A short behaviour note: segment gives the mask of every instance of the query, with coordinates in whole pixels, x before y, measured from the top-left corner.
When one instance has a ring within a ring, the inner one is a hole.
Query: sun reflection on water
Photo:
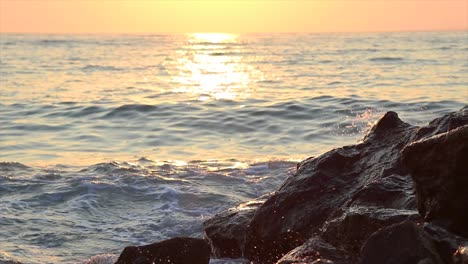
[[[196,33],[187,35],[188,40],[186,45],[177,51],[176,66],[177,74],[174,74],[173,81],[176,85],[172,92],[181,93],[186,93],[197,96],[199,100],[204,101],[213,99],[218,100],[227,100],[244,99],[250,96],[253,90],[251,84],[256,80],[261,79],[261,72],[244,61],[243,52],[243,47],[244,43],[240,42],[238,35],[222,33]]]

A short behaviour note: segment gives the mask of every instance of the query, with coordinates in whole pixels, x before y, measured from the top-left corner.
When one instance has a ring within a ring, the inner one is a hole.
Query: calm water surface
[[[459,109],[468,103],[468,32],[463,32],[348,34],[269,34],[247,35],[217,34],[158,35],[0,35],[0,260],[17,260],[26,263],[77,263],[98,254],[104,263],[111,260],[125,245],[149,243],[176,236],[202,236],[201,221],[218,211],[273,190],[294,170],[295,161],[344,145],[357,142],[373,122],[386,111],[396,111],[404,121],[421,126],[442,114]]]

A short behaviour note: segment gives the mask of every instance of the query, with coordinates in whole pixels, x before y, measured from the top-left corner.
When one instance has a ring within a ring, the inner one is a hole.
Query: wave
[[[31,259],[31,263],[41,263],[41,260],[54,258],[58,262],[74,262],[95,263],[90,261],[106,261],[115,257],[115,253],[132,244],[146,244],[176,236],[200,236],[202,232],[202,221],[207,217],[235,204],[258,196],[277,188],[287,175],[291,174],[297,163],[285,160],[272,160],[261,162],[248,162],[234,159],[224,160],[158,161],[147,158],[142,158],[126,162],[107,162],[85,167],[67,166],[53,166],[41,167],[33,166],[31,170],[23,171],[25,166],[18,163],[1,163],[0,166],[10,168],[1,172],[5,177],[1,179],[0,192],[4,217],[0,221],[3,234],[13,233],[17,235],[3,237],[2,250],[9,253],[19,244],[23,245],[21,261]],[[47,249],[40,252],[34,249],[38,246],[43,246]],[[73,249],[80,243],[80,252]],[[108,254],[95,255],[101,252],[108,252]],[[63,252],[74,252],[72,256]]]
[[[124,69],[112,66],[107,66],[97,65],[89,64],[91,65],[87,65],[81,68],[81,70],[86,72],[99,71],[123,71]]]
[[[123,105],[116,108],[107,113],[104,117],[105,118],[118,117],[127,117],[132,116],[139,113],[147,113],[155,111],[157,111],[159,107],[154,105],[138,104],[131,104],[127,105]]]
[[[68,44],[76,42],[75,40],[65,39],[43,39],[38,41],[37,44],[42,45],[53,45]]]
[[[213,56],[246,56],[255,55],[255,53],[251,52],[210,52],[212,53],[208,53],[208,55]]]
[[[402,57],[372,57],[374,58],[370,58],[369,61],[378,62],[393,62],[402,61],[405,59]]]
[[[16,162],[0,162],[0,171],[8,171],[25,170],[31,170],[32,168],[20,163]]]
[[[5,129],[9,130],[26,131],[46,131],[53,132],[62,131],[67,129],[67,125],[60,125],[40,124],[17,124],[19,125],[14,125],[6,127]]]

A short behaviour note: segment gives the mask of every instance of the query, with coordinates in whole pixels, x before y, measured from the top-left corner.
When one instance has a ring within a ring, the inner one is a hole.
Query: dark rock
[[[360,264],[440,264],[444,263],[437,252],[435,245],[427,234],[423,231],[421,227],[410,221],[405,222],[383,228],[379,231],[373,234],[363,245]]]
[[[263,196],[258,199],[244,203],[217,214],[204,222],[203,225],[206,235],[211,245],[213,255],[217,258],[233,258],[242,257],[245,243],[245,236],[247,228],[255,212],[261,204],[263,204],[268,196]]]
[[[271,196],[256,212],[247,231],[245,254],[251,260],[269,263],[274,262],[291,250],[301,245],[309,238],[319,234],[321,228],[327,219],[334,218],[345,208],[351,205],[356,206],[382,206],[381,201],[394,208],[412,209],[412,183],[407,171],[402,165],[400,159],[401,149],[414,138],[414,133],[418,128],[400,121],[395,113],[389,112],[381,118],[370,132],[360,144],[341,148],[330,151],[316,158],[307,160],[299,165],[296,174],[288,178],[278,191]]]
[[[466,264],[468,261],[468,252],[465,251],[468,246],[468,239],[463,237],[458,236],[439,226],[429,223],[422,225],[407,221],[388,227],[384,228],[372,235],[364,245],[362,249],[362,256],[360,264],[375,263],[439,263]]]
[[[321,237],[328,242],[334,245],[339,245],[341,249],[348,251],[352,255],[358,256],[362,245],[366,241],[368,237],[381,228],[407,220],[421,220],[416,210],[393,209],[387,208],[365,207],[350,207],[340,216],[332,220],[326,221],[322,229]]]
[[[404,162],[409,169],[414,180],[417,199],[417,206],[420,214],[425,217],[425,221],[431,221],[443,226],[456,233],[464,236],[468,236],[468,163],[468,124],[444,133],[412,143],[405,148],[403,152]]]
[[[338,217],[331,220],[327,220],[322,228],[322,232],[298,247],[289,252],[277,262],[282,264],[293,263],[302,263],[307,262],[315,263],[319,260],[325,263],[343,264],[356,263],[359,257],[360,249],[365,240],[373,233],[383,227],[409,219],[414,220],[421,220],[416,210],[392,209],[387,208],[365,207],[350,207]]]
[[[404,123],[395,112],[389,112],[381,118],[359,144],[335,149],[316,157],[309,158],[298,164],[296,173],[288,178],[276,192],[270,195],[264,203],[256,202],[244,212],[239,207],[225,211],[206,221],[204,226],[216,255],[222,257],[246,257],[255,263],[318,263],[355,264],[360,256],[360,248],[365,241],[368,248],[373,244],[367,241],[371,235],[381,249],[386,250],[385,246],[411,263],[422,264],[452,263],[455,257],[462,259],[466,245],[452,231],[463,236],[462,222],[454,219],[465,219],[462,215],[468,204],[463,187],[468,186],[462,176],[442,183],[440,178],[433,186],[429,182],[434,172],[430,168],[435,169],[434,177],[447,177],[444,170],[448,168],[450,176],[467,175],[466,168],[460,167],[461,161],[466,160],[466,142],[465,133],[453,131],[464,130],[463,126],[468,124],[468,107],[460,111],[448,114],[431,122],[428,126],[421,128]],[[446,153],[452,151],[452,147],[445,146],[451,139],[442,140],[437,138],[446,138],[449,133],[457,133],[457,140],[464,139],[464,144],[455,148],[457,152],[444,155],[445,160],[438,164],[438,156],[425,165],[417,162],[417,157],[411,158],[423,175],[419,176],[428,187],[447,186],[455,192],[449,195],[446,190],[431,190],[427,199],[433,199],[433,192],[438,194],[436,201],[440,205],[433,209],[425,204],[424,210],[434,211],[436,217],[429,218],[442,230],[430,232],[419,227],[414,223],[406,223],[389,231],[385,227],[406,220],[422,223],[423,219],[416,213],[420,206],[416,203],[414,185],[410,172],[414,173],[414,168],[402,159],[402,150],[409,144],[418,140],[423,140],[407,148],[422,148],[417,144],[439,146],[422,151],[428,153],[435,152]],[[404,250],[405,244],[413,244],[412,249],[416,252],[415,258]],[[442,228],[444,222],[450,222],[450,232]],[[442,141],[437,143],[421,143],[425,140]],[[362,262],[367,263],[402,263],[406,262]],[[391,237],[387,245],[383,242],[386,237]],[[449,182],[458,182],[457,187]],[[403,242],[398,244],[400,235]],[[457,202],[449,204],[453,198]]]
[[[374,125],[366,136],[365,139],[372,137],[378,137],[384,134],[388,133],[388,131],[393,129],[397,127],[403,127],[407,125],[407,124],[400,120],[397,113],[392,111],[388,111],[384,116],[380,118],[378,122]]]
[[[453,254],[452,259],[453,263],[456,264],[468,264],[468,246],[464,246],[466,247],[461,247]]]
[[[451,113],[438,118],[432,121],[426,126],[419,128],[417,132],[417,137],[418,139],[430,137],[438,134],[447,132],[454,129],[468,124],[468,106],[466,106],[459,111]]]
[[[284,255],[281,259],[277,261],[277,264],[302,264],[306,263],[315,264],[331,264],[342,264],[355,263],[356,261],[355,257],[351,255],[347,252],[337,248],[334,246],[328,243],[321,238],[316,236],[312,238],[307,241],[302,245],[296,248]]]
[[[160,263],[183,264],[208,264],[210,257],[210,248],[206,241],[202,239],[185,237],[179,237],[143,246],[129,246],[124,249],[115,264],[147,264]]]
[[[427,222],[424,226],[424,231],[428,234],[435,246],[440,256],[445,263],[453,263],[463,263],[464,260],[468,263],[468,250],[465,249],[468,248],[468,238],[461,237],[456,235],[441,227]]]

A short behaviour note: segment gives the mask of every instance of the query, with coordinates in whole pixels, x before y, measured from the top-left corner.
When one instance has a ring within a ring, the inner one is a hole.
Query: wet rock
[[[392,209],[386,208],[364,207],[350,207],[338,217],[331,220],[327,220],[321,229],[321,233],[289,252],[277,262],[282,264],[291,263],[309,263],[308,261],[314,263],[320,259],[323,263],[341,263],[345,264],[350,263],[356,263],[359,257],[361,246],[371,234],[383,227],[391,225],[406,220],[421,220],[416,210]]]
[[[183,264],[208,264],[210,257],[210,248],[206,241],[202,239],[185,237],[179,237],[143,246],[131,246],[127,247],[123,250],[116,263],[117,264],[147,264],[160,263]]]
[[[453,255],[452,260],[454,264],[468,264],[468,247],[466,246],[464,247],[460,247]]]
[[[206,235],[211,245],[213,255],[217,258],[233,258],[242,257],[245,243],[245,236],[247,227],[251,220],[255,212],[261,204],[263,204],[268,196],[263,196],[258,199],[244,203],[217,214],[204,222],[203,225]]]
[[[380,207],[398,209],[406,209],[410,210],[416,208],[416,204],[414,192],[413,183],[406,173],[407,172],[401,172],[398,174],[392,174],[388,176],[377,179],[365,185],[354,195],[348,206],[357,206]]]
[[[412,224],[407,224],[397,228],[395,232],[385,231],[389,225],[408,220],[422,224],[423,219],[416,211],[420,206],[416,201],[413,179],[410,175],[415,170],[402,159],[402,150],[410,143],[421,140],[409,149],[426,140],[434,140],[433,135],[446,138],[445,134],[456,133],[468,124],[468,107],[458,112],[451,113],[435,120],[425,127],[421,128],[404,123],[395,112],[389,112],[381,118],[359,144],[335,149],[316,157],[309,158],[298,164],[296,173],[288,178],[279,189],[262,203],[254,204],[259,209],[251,208],[244,213],[239,208],[226,211],[219,214],[204,224],[215,252],[221,256],[240,257],[244,256],[255,263],[320,263],[353,264],[360,258],[361,246],[372,234],[382,233],[374,239],[378,242],[392,234],[392,240],[388,240],[389,246],[397,242],[399,234],[408,243],[414,243],[414,250],[422,257],[413,263],[410,254],[409,263],[434,264],[441,260],[445,263],[452,263],[452,258],[463,256],[466,244],[449,231],[445,238],[442,231],[430,232]],[[467,205],[464,194],[459,191],[466,185],[463,178],[456,178],[457,186],[452,186],[448,182],[433,184],[441,186],[449,185],[455,188],[449,199],[441,199],[449,194],[444,189],[436,191],[439,204],[445,205],[455,198],[455,204],[445,206],[455,213],[446,214],[447,210],[435,211],[444,217],[433,218],[434,227],[447,226],[439,224],[449,219],[458,233],[463,238],[461,222],[457,222],[452,219],[466,219],[461,216],[463,205]],[[448,159],[440,164],[436,164],[439,160],[433,160],[425,166],[429,169],[432,165],[437,173],[447,167],[451,171],[468,175],[459,165],[461,160],[465,160],[465,148],[462,143],[457,152],[443,156]],[[421,170],[424,174],[421,178],[430,176],[433,172]],[[450,150],[451,146],[439,147],[444,153]],[[467,142],[463,133],[457,136]],[[415,159],[417,166],[424,166]],[[432,187],[425,178],[425,184]],[[452,163],[442,164],[452,159]],[[429,153],[435,149],[423,151]],[[403,231],[408,231],[406,238]],[[383,242],[379,246],[385,246]]]
[[[342,264],[355,263],[356,261],[355,257],[351,255],[347,252],[343,250],[339,249],[317,236],[312,238],[307,241],[302,245],[296,248],[284,255],[281,259],[277,261],[277,264],[302,264],[306,263],[317,264]]]
[[[421,220],[416,210],[393,209],[387,208],[365,207],[350,207],[340,216],[334,219],[325,222],[320,235],[326,241],[334,245],[339,245],[341,249],[344,249],[354,256],[358,257],[362,244],[366,241],[368,237],[381,228],[407,220],[419,221]]]
[[[359,264],[376,263],[433,263],[468,264],[468,252],[465,251],[468,246],[468,238],[460,237],[441,227],[430,223],[421,224],[417,224],[407,221],[388,227],[384,228],[372,235],[364,245],[362,249],[362,258]]]
[[[468,124],[444,133],[412,143],[405,148],[403,152],[404,162],[409,169],[414,180],[417,199],[417,206],[420,214],[425,217],[425,220],[433,222],[445,227],[454,232],[464,236],[468,236],[468,168],[467,164],[468,160]]]
[[[454,129],[468,124],[468,106],[466,106],[459,111],[451,113],[435,119],[426,126],[419,128],[417,132],[417,138],[419,139],[423,138],[427,138],[438,134],[447,132]]]
[[[288,178],[278,191],[271,196],[256,212],[247,231],[245,254],[249,259],[266,263],[274,262],[291,250],[301,245],[309,238],[318,234],[326,220],[336,217],[342,209],[351,206],[369,205],[382,206],[380,200],[394,208],[413,209],[411,201],[412,191],[412,183],[407,171],[401,164],[400,155],[401,149],[413,139],[417,128],[401,121],[395,113],[389,112],[381,118],[366,137],[362,143],[333,150],[313,159],[309,159],[298,165],[296,174]]]
[[[427,222],[424,226],[424,230],[429,236],[431,240],[434,244],[440,256],[445,263],[461,263],[468,264],[468,251],[465,249],[468,248],[468,238],[459,236],[454,234],[447,230],[439,226]],[[462,262],[466,260],[466,263]]]
[[[435,244],[431,240],[429,236],[418,226],[414,222],[406,221],[405,222],[387,227],[383,228],[379,231],[373,234],[363,245],[361,257],[359,264],[393,264],[397,263],[402,264],[440,264],[444,263],[437,252]]]

